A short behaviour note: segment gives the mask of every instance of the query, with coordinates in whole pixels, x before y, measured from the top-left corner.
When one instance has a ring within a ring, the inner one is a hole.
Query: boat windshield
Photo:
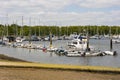
[[[79,44],[82,44],[82,42],[79,42]]]
[[[77,44],[77,42],[73,42],[73,44]]]

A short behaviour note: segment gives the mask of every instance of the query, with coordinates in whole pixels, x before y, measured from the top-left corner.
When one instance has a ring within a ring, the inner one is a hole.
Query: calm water
[[[87,65],[102,66],[120,67],[120,44],[114,44],[113,46],[113,50],[117,51],[118,55],[116,56],[107,56],[97,57],[99,56],[95,57],[73,57],[59,56],[53,53],[45,53],[40,50],[32,50],[21,48],[15,48],[4,46],[5,47],[0,46],[0,54],[4,54],[9,56],[14,57],[25,60],[34,62],[47,63],[62,64],[80,65]],[[97,49],[104,50],[102,51],[106,50],[109,50],[109,40],[90,40],[90,45],[96,48]],[[53,44],[54,46],[61,47],[66,47],[68,41],[67,40],[61,41],[57,40],[59,41],[54,41]],[[33,43],[40,44],[47,46],[49,45],[49,42],[45,41],[47,42],[42,42],[43,41],[39,42],[35,42]]]

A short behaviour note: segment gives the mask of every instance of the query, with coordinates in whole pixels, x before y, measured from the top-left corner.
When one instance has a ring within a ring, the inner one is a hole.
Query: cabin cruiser
[[[70,40],[72,40],[78,37],[77,32],[72,33],[74,34],[70,34],[69,39]]]
[[[38,37],[34,35],[33,37],[32,35],[30,40],[33,41],[39,41]]]
[[[112,39],[112,42],[115,43],[120,43],[120,39]]]
[[[9,39],[8,38],[4,36],[2,40],[2,44],[6,45],[9,41]]]
[[[24,40],[24,38],[18,37],[16,39],[17,44],[18,43],[22,43]]]
[[[87,46],[87,39],[85,37],[79,36],[78,37],[70,42],[68,42],[68,47],[72,49],[73,49],[86,50]]]
[[[58,40],[58,37],[57,37],[53,35],[52,35],[51,39],[53,40],[51,41],[55,41]],[[50,36],[48,36],[43,39],[46,41],[50,41]]]
[[[91,36],[90,39],[101,39],[103,37],[99,35],[93,35],[95,36]]]

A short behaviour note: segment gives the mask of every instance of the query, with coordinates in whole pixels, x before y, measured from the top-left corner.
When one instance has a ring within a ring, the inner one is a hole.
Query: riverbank
[[[66,65],[50,64],[36,63],[28,62],[24,62],[22,59],[22,62],[18,60],[17,63],[15,59],[11,59],[14,61],[9,61],[8,58],[8,56],[6,57],[4,54],[4,59],[0,58],[1,59],[3,60],[0,60],[0,80],[39,80],[37,79],[42,80],[107,80],[105,79],[110,80],[118,80],[120,77],[120,73],[119,75],[120,69],[118,68],[105,67],[93,66],[87,66],[71,65]],[[3,55],[0,56],[1,57],[3,56]],[[6,59],[7,58],[7,61]]]
[[[20,62],[29,62],[24,60],[23,60],[12,57],[6,56],[8,55],[0,54],[0,61],[7,61]]]

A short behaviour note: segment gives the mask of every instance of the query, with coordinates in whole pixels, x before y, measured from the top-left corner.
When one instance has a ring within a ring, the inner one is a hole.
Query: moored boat
[[[83,51],[68,51],[66,54],[67,57],[76,57],[85,56],[85,52]]]
[[[112,39],[112,42],[115,43],[120,43],[120,39]]]
[[[111,55],[113,56],[117,55],[117,52],[115,51],[105,51],[103,52],[107,55]]]

